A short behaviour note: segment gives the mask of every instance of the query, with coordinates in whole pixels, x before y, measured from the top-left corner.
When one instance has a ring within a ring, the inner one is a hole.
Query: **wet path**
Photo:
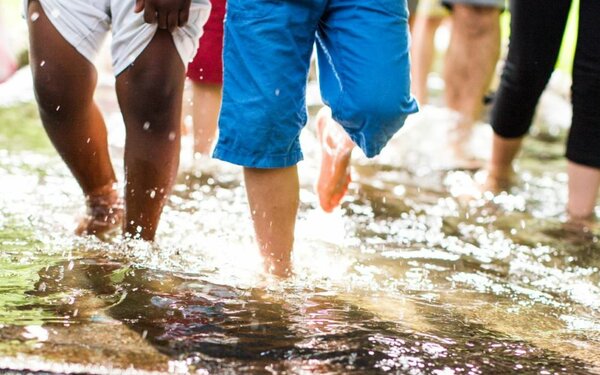
[[[316,173],[314,139],[309,131],[304,137],[308,160],[301,164],[302,199],[293,277],[282,282],[263,276],[252,238],[252,232],[239,170],[226,165],[206,172],[183,170],[165,213],[157,245],[116,242],[110,244],[71,235],[82,200],[78,188],[45,139],[31,103],[0,108],[0,311],[0,368],[21,371],[107,373],[118,369],[132,372],[265,373],[400,373],[419,374],[560,373],[571,374],[600,372],[600,245],[596,229],[585,231],[562,224],[562,211],[566,197],[563,153],[564,133],[548,126],[528,142],[520,164],[519,181],[509,195],[473,197],[477,172],[444,169],[445,158],[435,143],[443,141],[443,134],[432,137],[444,124],[445,114],[432,109],[415,118],[375,165],[357,157],[351,192],[341,209],[329,215],[320,212],[311,187]],[[111,127],[114,139],[120,138],[118,122]],[[113,142],[115,156],[120,152],[119,141]]]

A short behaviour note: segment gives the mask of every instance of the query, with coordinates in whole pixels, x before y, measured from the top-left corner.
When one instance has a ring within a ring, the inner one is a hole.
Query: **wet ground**
[[[115,240],[112,244],[72,235],[76,216],[82,213],[83,196],[46,139],[25,87],[21,94],[11,90],[14,101],[4,97],[0,113],[0,369],[16,372],[65,373],[160,372],[288,374],[327,373],[487,374],[492,373],[580,374],[600,372],[600,246],[597,229],[583,230],[565,224],[562,214],[566,197],[563,153],[565,117],[568,124],[568,101],[558,94],[547,96],[533,137],[528,140],[518,166],[518,182],[511,192],[497,196],[476,194],[478,171],[454,169],[442,150],[449,114],[430,106],[413,118],[380,158],[370,163],[357,154],[351,191],[339,210],[327,215],[319,210],[313,190],[317,156],[311,129],[303,137],[307,160],[301,164],[302,199],[293,277],[283,281],[263,276],[253,237],[239,169],[228,165],[194,166],[187,151],[175,191],[163,216],[156,245]],[[101,86],[99,98],[109,118],[112,150],[120,169],[122,131],[108,82]],[[474,139],[475,150],[485,155],[489,131],[483,126]]]

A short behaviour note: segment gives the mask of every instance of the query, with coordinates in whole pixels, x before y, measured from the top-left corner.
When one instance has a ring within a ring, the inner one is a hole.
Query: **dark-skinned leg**
[[[39,17],[27,17],[30,34],[30,55],[35,91],[42,122],[50,139],[78,182],[87,198],[89,216],[83,221],[78,229],[78,233],[99,235],[120,225],[121,211],[115,187],[116,178],[110,160],[108,150],[106,128],[101,114],[93,100],[93,95],[96,84],[97,74],[94,66],[63,38],[48,19],[38,1],[33,0],[29,3],[28,14],[38,13]]]
[[[126,126],[125,163],[126,186],[125,193],[125,232],[134,237],[153,241],[164,204],[170,192],[176,176],[179,161],[180,141],[180,124],[185,68],[175,47],[170,33],[165,30],[158,30],[150,44],[131,66],[118,76],[116,84],[118,98]]]

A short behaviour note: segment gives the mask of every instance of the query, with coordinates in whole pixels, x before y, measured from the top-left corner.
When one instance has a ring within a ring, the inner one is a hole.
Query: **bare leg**
[[[318,180],[316,188],[321,206],[324,211],[329,212],[333,211],[340,203],[346,193],[351,180],[350,171],[350,165],[351,153],[355,145],[341,126],[334,121],[331,116],[331,110],[327,107],[323,107],[319,112],[316,119],[317,129],[317,133],[321,147],[321,166]]]
[[[512,182],[514,172],[512,164],[518,152],[520,151],[523,138],[504,138],[496,134],[493,135],[492,154],[487,170],[488,173],[484,187],[484,191],[489,191],[497,193],[504,190],[509,187]]]
[[[130,235],[146,240],[153,240],[164,204],[170,192],[175,179],[179,161],[181,129],[180,125],[185,68],[175,47],[170,33],[165,30],[158,30],[150,44],[131,66],[117,77],[116,85],[119,102],[125,121],[127,133],[125,149],[126,187],[125,191],[126,203],[126,214],[125,231]]]
[[[480,115],[483,107],[483,97],[490,84],[499,55],[500,39],[499,12],[497,8],[462,5],[457,4],[453,7],[452,16],[453,28],[444,68],[444,78],[446,83],[445,98],[447,107],[459,113],[460,117],[451,145],[459,158],[464,157],[464,145],[467,140],[473,125]]]
[[[598,192],[600,185],[600,169],[586,166],[569,161],[568,165],[569,187],[569,195],[567,211],[572,220],[581,220],[585,221],[593,219]]]
[[[36,96],[43,125],[50,139],[78,182],[87,198],[89,215],[81,224],[77,231],[82,234],[95,234],[99,235],[120,225],[121,209],[114,186],[116,179],[108,152],[106,128],[101,114],[93,100],[93,95],[96,84],[97,76],[94,66],[74,49],[58,32],[48,19],[38,1],[31,1],[28,8],[29,14],[38,13],[39,17],[33,22],[31,17],[27,17],[30,32],[31,62]]]
[[[265,261],[265,266],[268,271],[279,276],[286,276],[291,272],[290,268],[291,252],[293,248],[296,217],[299,203],[299,184],[296,166],[287,168],[275,169],[263,169],[245,168],[244,172],[247,192],[258,244]]]
[[[428,101],[427,78],[431,68],[435,51],[434,46],[434,38],[437,30],[444,18],[439,16],[429,16],[416,14],[413,36],[412,53],[412,87],[413,93],[421,105],[425,105]]]
[[[195,154],[206,155],[210,155],[212,150],[217,130],[217,125],[221,106],[222,94],[222,85],[218,84],[202,84],[193,82],[193,113],[194,135],[194,150]]]

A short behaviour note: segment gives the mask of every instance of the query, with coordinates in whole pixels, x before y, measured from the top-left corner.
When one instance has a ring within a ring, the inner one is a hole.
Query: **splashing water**
[[[75,216],[82,211],[83,198],[70,174],[48,144],[30,103],[0,108],[2,150],[0,154],[0,290],[0,369],[19,371],[104,373],[132,368],[144,372],[251,373],[370,373],[387,372],[416,374],[493,373],[586,373],[599,371],[600,245],[595,231],[580,232],[563,225],[561,214],[566,199],[561,150],[565,136],[530,138],[520,163],[519,182],[511,191],[497,196],[473,194],[477,172],[447,169],[446,157],[431,151],[438,149],[449,117],[432,108],[413,118],[376,163],[355,159],[355,180],[341,208],[328,215],[320,211],[312,187],[317,171],[317,147],[312,131],[302,135],[308,161],[300,166],[302,187],[297,245],[293,255],[293,276],[283,281],[264,275],[256,247],[239,169],[221,164],[217,169],[182,171],[163,216],[156,244],[118,240],[108,243],[72,235]],[[184,156],[183,165],[190,165],[190,155]],[[111,124],[111,131],[123,124]],[[543,148],[544,162],[538,160]]]

